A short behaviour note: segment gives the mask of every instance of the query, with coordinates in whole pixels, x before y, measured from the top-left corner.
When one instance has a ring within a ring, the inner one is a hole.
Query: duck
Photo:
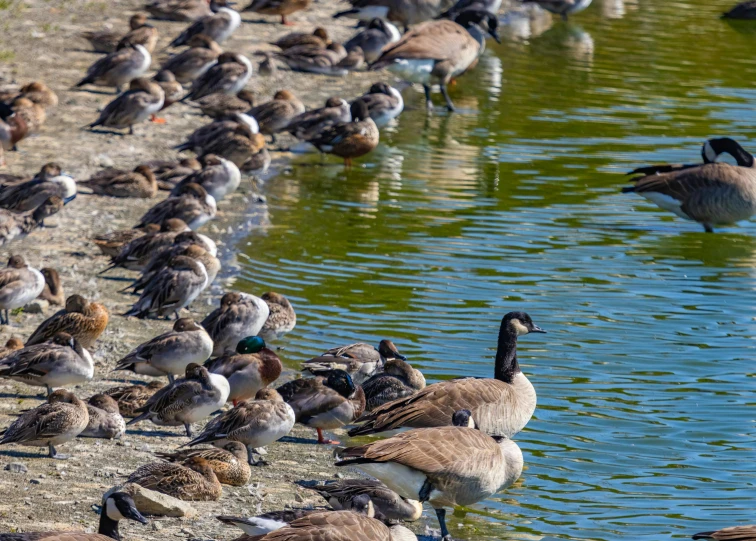
[[[101,393],[91,396],[87,403],[87,408],[89,417],[89,421],[85,430],[80,433],[78,437],[83,437],[107,439],[120,439],[126,431],[126,426],[123,418],[120,413],[118,403],[111,396]]]
[[[251,465],[262,465],[265,461],[254,459],[255,449],[262,448],[275,442],[287,435],[295,425],[295,414],[290,405],[286,403],[276,390],[268,388],[258,390],[254,400],[247,400],[242,402],[237,406],[221,414],[206,425],[201,434],[189,442],[188,447],[204,443],[210,443],[217,446],[223,446],[230,441],[235,441],[244,444],[248,450],[248,460]]]
[[[94,367],[93,360],[89,352],[73,337],[69,333],[59,332],[46,342],[27,346],[11,353],[0,360],[0,378],[6,378],[29,385],[46,387],[48,396],[52,395],[54,387],[61,387],[83,383],[92,379],[94,374]]]
[[[324,438],[322,429],[335,429],[351,423],[361,416],[365,408],[365,394],[360,386],[355,386],[349,374],[341,369],[326,371],[312,378],[303,378],[291,381],[279,387],[277,391],[292,408],[296,416],[296,422],[316,429],[318,437],[317,444],[338,444],[339,442]]]
[[[181,190],[183,186],[189,183],[195,183],[201,186],[218,202],[228,195],[235,192],[239,188],[241,180],[241,174],[238,167],[233,162],[222,157],[212,154],[207,154],[202,157],[203,169],[193,174],[186,177],[175,186],[171,194],[173,196]]]
[[[399,359],[406,361],[406,357],[400,354],[397,348],[392,341],[384,339],[379,342],[378,348],[365,343],[355,343],[330,349],[320,355],[305,362],[301,370],[315,374],[321,370],[338,369],[346,371],[357,385],[361,385],[376,373],[382,371],[384,365],[388,360]]]
[[[7,244],[14,240],[24,238],[36,229],[42,227],[45,219],[57,213],[63,208],[64,204],[63,200],[56,196],[52,196],[42,203],[40,206],[33,210],[18,213],[7,209],[0,209],[0,246]]]
[[[298,32],[290,33],[270,43],[275,46],[283,50],[298,46],[306,45],[321,48],[327,47],[331,42],[327,30],[322,27],[317,27],[312,33]]]
[[[273,77],[277,76],[278,70],[277,66],[274,60],[271,52],[267,51],[257,52],[256,54],[263,57],[263,58],[258,65],[258,73],[262,76],[269,77]]]
[[[45,285],[45,279],[40,271],[28,265],[23,256],[17,254],[10,257],[5,269],[0,270],[0,310],[4,310],[4,317],[0,317],[0,324],[9,324],[9,311],[22,307],[38,297]]]
[[[153,0],[153,1],[143,7],[153,18],[160,20],[183,22],[193,22],[213,14],[208,0]]]
[[[212,284],[221,268],[220,260],[205,249],[202,245],[193,242],[187,243],[183,243],[178,239],[185,234],[181,234],[177,239],[175,244],[170,248],[155,254],[150,263],[145,269],[141,277],[131,285],[120,291],[124,292],[131,288],[133,293],[138,293],[147,287],[164,266],[165,262],[170,260],[178,256],[184,256],[197,260],[203,265],[208,276],[208,285]]]
[[[57,107],[59,100],[57,94],[42,81],[34,81],[21,87],[18,93],[14,98],[22,97],[27,99],[33,103],[40,106],[45,109]]]
[[[62,173],[61,166],[54,162],[49,162],[42,166],[38,173],[31,177],[23,175],[0,174],[0,191],[24,183],[30,180],[50,180]]]
[[[211,373],[223,375],[228,381],[231,389],[228,398],[236,408],[239,402],[253,398],[259,390],[266,387],[278,379],[281,374],[283,367],[280,359],[271,349],[267,348],[264,340],[257,336],[251,336],[243,339],[237,345],[235,353],[226,353],[214,359],[207,360],[204,365]]]
[[[177,321],[180,317],[179,313],[181,309],[189,306],[208,285],[208,275],[204,266],[201,262],[186,256],[177,256],[172,259],[165,268],[156,274],[154,279],[143,291],[139,299],[125,315],[132,316],[142,319],[148,317],[168,317],[173,312]]]
[[[214,13],[197,21],[192,24],[170,43],[168,47],[178,47],[187,44],[192,37],[199,34],[202,34],[214,40],[217,44],[221,44],[228,39],[241,24],[241,17],[238,12],[224,5],[222,6],[215,2],[211,2],[211,9],[214,9]]]
[[[125,198],[151,198],[157,196],[157,182],[154,174],[150,168],[140,164],[131,172],[124,171],[113,168],[108,168],[99,172],[87,180],[79,181],[80,185],[90,188],[94,194]]]
[[[682,218],[700,223],[708,233],[714,232],[714,225],[729,224],[748,219],[756,212],[756,160],[732,138],[709,139],[704,146],[704,159],[710,153],[709,163],[698,166],[664,166],[658,173],[655,166],[635,170],[639,175],[631,179],[635,185],[621,189],[623,193],[636,193]],[[728,153],[736,158],[737,165],[714,163],[721,153]]]
[[[22,95],[13,100],[11,107],[15,117],[20,117],[24,122],[28,129],[28,134],[38,133],[41,129],[46,120],[46,112],[45,108]]]
[[[65,205],[76,198],[77,192],[77,182],[68,175],[60,173],[54,176],[34,178],[0,190],[0,207],[17,212],[34,210],[51,197],[55,196],[61,198]],[[58,164],[50,163],[46,167],[59,169]]]
[[[7,340],[5,344],[0,350],[0,359],[8,355],[13,352],[23,348],[24,346],[23,342],[20,338],[16,337],[12,337]]]
[[[453,4],[453,0],[349,0],[352,8],[335,14],[334,18],[346,17],[367,22],[375,18],[380,18],[403,25],[406,31],[409,27],[436,18]]]
[[[365,514],[357,513],[353,511],[328,511],[317,513],[311,513],[261,537],[258,541],[304,541],[315,539],[319,541],[339,541],[343,539],[393,541],[417,541],[415,534],[402,525],[387,526],[382,522]]]
[[[429,502],[436,512],[440,524],[442,539],[451,540],[445,519],[446,507],[469,506],[511,486],[521,475],[524,463],[522,453],[516,443],[506,437],[489,435],[479,430],[465,426],[440,426],[431,428],[421,428],[403,432],[391,437],[364,445],[349,447],[338,453],[337,467],[354,466],[363,472],[380,480],[401,496],[421,502]],[[463,411],[467,419],[472,420],[470,411]]]
[[[349,104],[343,99],[336,97],[331,97],[327,99],[324,107],[304,112],[293,118],[287,125],[285,130],[300,140],[307,141],[317,136],[320,132],[337,123],[348,122],[351,120],[351,113]]]
[[[211,67],[202,75],[194,80],[190,91],[184,97],[181,101],[196,100],[214,93],[221,93],[235,95],[244,88],[251,77],[253,72],[253,68],[250,60],[242,54],[230,52],[224,52],[218,56],[217,63]]]
[[[370,411],[390,401],[411,396],[425,388],[426,384],[425,378],[421,372],[413,368],[405,361],[398,359],[393,359],[385,363],[383,372],[374,375],[362,385],[366,398],[366,411]]]
[[[267,153],[264,136],[253,129],[247,123],[241,122],[225,127],[221,126],[217,131],[211,131],[212,135],[200,141],[200,146],[193,149],[202,157],[212,154],[228,159],[242,171],[247,172],[251,169],[250,164],[264,157]],[[212,124],[223,124],[219,120]]]
[[[129,41],[142,44],[151,53],[153,52],[157,41],[157,32],[154,33],[155,39],[147,39],[143,40],[141,36],[142,32],[138,34],[133,33],[148,24],[146,14],[138,13],[131,16],[129,22],[130,32],[124,35],[119,33],[108,30],[102,31],[89,31],[83,32],[79,35],[91,44],[94,52],[109,54],[115,52],[119,43],[123,37],[131,36]],[[138,35],[139,39],[133,39]]]
[[[346,49],[340,43],[332,43],[323,48],[306,45],[293,47],[276,53],[276,57],[280,59],[294,71],[337,76],[345,76],[351,68],[355,70],[354,57],[349,58]],[[358,60],[364,60],[364,56],[360,56]],[[354,48],[353,52],[358,50]]]
[[[141,271],[149,262],[156,251],[162,247],[172,245],[176,237],[181,233],[189,230],[187,224],[179,218],[167,218],[161,222],[159,230],[155,232],[146,232],[125,244],[111,261],[109,266],[99,273],[102,274],[116,267],[120,267],[130,270]],[[145,228],[152,224],[148,224],[139,227]]]
[[[309,140],[320,152],[332,154],[343,158],[345,167],[351,167],[352,159],[363,156],[376,148],[379,142],[379,134],[378,127],[369,115],[367,104],[362,101],[354,101],[350,107],[352,120],[348,122],[341,122],[325,129]]]
[[[756,525],[745,525],[743,526],[739,526],[729,527],[714,531],[702,532],[693,535],[691,539],[712,539],[718,541],[724,541],[728,540],[735,541],[748,541],[756,538]]]
[[[290,25],[286,18],[287,16],[305,9],[310,6],[311,0],[253,0],[250,4],[241,11],[247,12],[253,12],[265,15],[275,15],[281,17],[281,24],[286,25]]]
[[[374,505],[376,518],[385,521],[417,521],[421,517],[423,509],[422,503],[416,500],[404,498],[386,486],[383,482],[372,479],[341,479],[327,482],[323,484],[300,481],[296,483],[302,487],[316,492],[327,501],[334,510],[353,510],[355,497],[367,495]]]
[[[374,18],[368,24],[366,28],[359,32],[344,44],[345,49],[349,52],[358,47],[363,51],[364,58],[366,62],[371,63],[375,62],[380,56],[383,50],[386,46],[399,41],[401,34],[396,26],[384,19],[380,18]]]
[[[313,508],[311,509],[288,509],[268,512],[254,517],[216,516],[216,519],[225,524],[234,526],[242,530],[247,536],[251,536],[256,539],[254,536],[263,536],[268,533],[287,526],[292,522],[313,513],[318,513],[331,510],[326,508]],[[249,537],[241,536],[247,539]]]
[[[142,163],[142,165],[146,165],[152,169],[158,181],[158,186],[160,190],[165,190],[170,191],[175,185],[175,184],[186,176],[200,170],[202,166],[199,160],[193,157],[186,157],[175,160],[150,160]]]
[[[213,40],[207,36],[199,34],[192,37],[187,44],[189,48],[165,60],[161,66],[161,70],[166,70],[172,72],[179,83],[184,84],[188,84],[204,75],[207,71],[217,63],[218,58],[223,52],[219,45]]]
[[[164,95],[164,103],[160,110],[164,110],[176,103],[182,98],[184,91],[182,84],[177,81],[175,76],[170,70],[160,70],[153,76],[152,80],[158,84],[162,88]],[[166,123],[165,119],[156,117],[153,113],[150,120],[157,123]]]
[[[261,298],[269,306],[269,315],[260,332],[260,336],[265,339],[272,339],[277,338],[293,330],[296,325],[296,314],[293,307],[289,301],[284,295],[274,292],[265,292]]]
[[[109,103],[102,111],[97,120],[86,126],[91,129],[100,126],[122,129],[128,128],[129,135],[134,135],[133,125],[143,122],[159,111],[164,105],[165,95],[163,89],[157,82],[144,78],[136,78],[131,81],[128,91],[122,94]]]
[[[522,430],[532,416],[536,405],[536,392],[529,380],[521,371],[517,357],[517,339],[531,333],[545,333],[526,312],[514,311],[506,314],[502,319],[499,332],[494,374],[494,378],[460,378],[432,384],[412,396],[392,401],[378,407],[363,417],[364,424],[351,430],[350,435],[361,435],[381,432],[402,427],[420,428],[445,426],[449,425],[454,412],[463,409],[470,409],[477,428],[488,434],[510,437]]]
[[[69,456],[58,453],[55,446],[61,445],[74,439],[86,428],[89,420],[86,404],[69,391],[61,389],[49,395],[47,402],[23,413],[7,428],[3,432],[0,441],[0,446],[12,443],[33,447],[48,447],[48,457],[64,461]]]
[[[212,356],[216,357],[222,355],[228,351],[234,351],[239,342],[250,336],[257,336],[262,329],[270,313],[267,303],[260,298],[250,294],[235,292],[226,292],[220,300],[220,306],[207,315],[201,324],[206,329],[213,341],[214,345]]]
[[[190,318],[180,318],[174,323],[172,331],[157,336],[140,345],[118,361],[114,370],[127,370],[139,374],[148,375],[167,376],[171,384],[174,382],[174,376],[184,374],[190,364],[201,364],[209,358],[212,352],[213,344],[212,340],[203,327]]]
[[[116,94],[121,93],[123,87],[133,80],[141,77],[150,67],[152,58],[149,52],[143,45],[137,43],[126,45],[98,60],[88,68],[86,76],[77,83],[74,87],[79,88],[86,85],[96,85],[116,88]]]
[[[211,373],[204,367],[196,363],[190,363],[185,369],[185,378],[177,380],[153,395],[139,411],[140,415],[130,420],[127,424],[131,425],[147,419],[160,426],[184,426],[188,437],[193,437],[191,424],[202,420],[221,408],[226,403],[230,390],[229,384],[225,377]]]
[[[166,494],[184,501],[218,501],[222,494],[222,487],[209,462],[200,457],[194,457],[181,464],[176,464],[168,462],[151,463],[140,467],[129,476],[128,482],[137,484],[145,488]]]
[[[198,154],[207,154],[204,149],[214,144],[217,140],[222,138],[226,132],[236,132],[239,127],[247,128],[241,132],[245,137],[259,132],[259,126],[256,120],[250,115],[243,113],[234,113],[229,115],[215,119],[213,122],[201,126],[195,130],[186,138],[184,142],[174,147],[177,151],[191,150]]]
[[[118,50],[128,46],[141,45],[151,54],[153,53],[158,41],[158,30],[153,26],[146,23],[146,16],[144,19],[144,24],[124,35],[118,42],[114,50]]]
[[[23,115],[18,114],[8,105],[0,103],[0,148],[7,151],[17,150],[17,144],[31,133]]]
[[[430,94],[431,84],[439,84],[449,111],[454,111],[455,107],[447,92],[447,86],[451,79],[464,73],[476,63],[485,46],[484,31],[499,42],[497,17],[485,10],[468,10],[460,13],[454,21],[444,20],[429,21],[414,28],[408,32],[397,42],[387,47],[376,61],[371,65],[371,69],[376,70],[386,68],[405,80],[424,85],[427,108],[433,107]]]
[[[215,119],[225,117],[237,113],[244,113],[255,105],[255,97],[254,93],[248,90],[241,90],[235,95],[230,95],[221,93],[211,94],[200,99],[195,102],[196,106],[201,109],[202,113]]]
[[[135,417],[139,415],[136,410],[144,406],[148,399],[164,386],[162,382],[158,380],[153,380],[146,384],[142,383],[130,385],[112,387],[106,390],[105,394],[112,397],[117,402],[120,412],[123,417]]]
[[[157,456],[169,462],[178,463],[183,463],[194,457],[201,457],[207,461],[215,473],[220,483],[232,486],[244,486],[249,482],[251,475],[251,470],[248,463],[247,448],[240,442],[230,441],[221,448],[191,449],[165,453],[156,453]]]
[[[275,134],[284,129],[295,118],[306,111],[302,102],[290,91],[284,89],[276,92],[273,99],[250,109],[247,114],[255,118],[259,126],[259,131],[266,135],[270,135],[275,143]]]
[[[272,158],[268,150],[264,145],[264,139],[261,134],[257,134],[258,141],[257,141],[259,149],[255,152],[251,152],[248,158],[240,165],[240,169],[243,173],[252,175],[258,173],[264,174],[268,169],[272,162]]]
[[[90,302],[81,295],[73,294],[66,299],[65,308],[57,312],[38,326],[27,341],[26,346],[41,344],[51,339],[57,334],[62,332],[72,336],[85,348],[89,349],[93,347],[96,340],[106,329],[109,319],[109,311],[102,303]]]
[[[123,247],[131,241],[149,234],[153,234],[160,231],[160,225],[156,224],[149,224],[140,228],[116,230],[109,233],[99,234],[91,239],[100,250],[102,254],[111,257],[116,257]]]
[[[367,106],[369,115],[380,129],[385,126],[392,120],[400,115],[404,108],[404,102],[401,93],[395,88],[383,82],[379,82],[373,84],[367,93],[354,101],[363,101]]]
[[[190,183],[183,186],[176,195],[168,198],[151,207],[140,219],[135,227],[141,227],[149,223],[161,223],[168,218],[178,218],[185,222],[188,227],[193,230],[197,229],[215,217],[217,209],[215,199],[201,186],[195,183]]]
[[[560,15],[563,20],[567,21],[569,15],[578,13],[589,7],[593,0],[521,0],[525,3],[535,3],[543,9],[557,15]]]
[[[65,298],[60,276],[57,270],[53,268],[46,267],[39,270],[45,279],[45,285],[41,293],[37,298],[45,300],[51,305],[61,306],[65,304]]]

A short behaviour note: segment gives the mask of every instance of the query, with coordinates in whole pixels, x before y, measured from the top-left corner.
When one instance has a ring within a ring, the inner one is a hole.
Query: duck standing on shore
[[[375,149],[379,142],[379,131],[377,126],[370,116],[365,101],[354,101],[350,108],[352,120],[348,122],[340,122],[319,132],[309,141],[321,152],[332,154],[343,158],[345,167],[351,167],[353,158],[361,157]]]
[[[221,93],[235,95],[245,87],[253,73],[253,68],[250,60],[242,54],[230,52],[220,54],[215,65],[211,67],[202,75],[193,82],[190,92],[180,101],[197,100],[214,93]]]
[[[119,129],[129,128],[128,134],[133,135],[133,126],[146,120],[159,111],[164,105],[165,95],[161,86],[156,82],[146,78],[136,78],[130,81],[129,90],[111,101],[102,111],[97,120],[86,126],[90,128],[101,126]]]
[[[87,85],[94,85],[116,87],[116,94],[121,93],[123,86],[140,77],[148,70],[151,64],[152,58],[148,50],[142,44],[126,44],[120,49],[98,60],[89,67],[86,76],[74,86],[78,88]]]
[[[52,316],[40,324],[27,341],[26,346],[44,343],[60,332],[64,332],[76,338],[83,348],[92,348],[98,337],[104,332],[109,320],[109,312],[102,303],[90,302],[80,295],[74,294],[67,298],[65,308],[57,312]]]
[[[234,351],[238,344],[247,337],[256,336],[261,330],[270,313],[268,305],[260,298],[250,294],[235,292],[228,292],[223,295],[220,302],[220,307],[214,310],[202,321],[202,325],[207,331],[214,343],[213,356],[219,356],[228,351]]]
[[[9,259],[6,269],[0,270],[0,310],[4,310],[4,318],[0,316],[0,323],[9,325],[9,311],[24,306],[39,296],[44,288],[45,282],[44,277],[40,271],[28,265],[23,257],[19,255],[12,255]]]
[[[192,37],[202,34],[210,38],[220,45],[233,34],[233,32],[241,25],[241,17],[239,13],[233,9],[227,7],[225,2],[211,1],[210,6],[214,13],[197,21],[192,24],[170,43],[168,47],[178,47],[189,43]]]
[[[276,140],[276,133],[286,128],[290,122],[294,120],[297,116],[305,112],[304,104],[289,90],[279,90],[273,97],[273,99],[251,108],[247,113],[257,121],[260,133],[271,136],[273,144]]]

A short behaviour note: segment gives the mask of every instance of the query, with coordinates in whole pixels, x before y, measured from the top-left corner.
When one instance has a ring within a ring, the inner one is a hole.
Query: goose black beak
[[[547,332],[547,331],[534,324],[533,327],[530,332],[535,333],[541,333],[546,334]]]
[[[139,522],[143,524],[148,524],[149,521],[141,514],[135,506],[129,506],[123,514],[125,518],[133,520]]]
[[[501,44],[501,39],[498,33],[499,32],[491,32],[490,34],[493,39],[499,44]]]

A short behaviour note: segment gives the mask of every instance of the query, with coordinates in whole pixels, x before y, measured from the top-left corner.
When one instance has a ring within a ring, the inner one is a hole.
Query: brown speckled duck
[[[77,339],[83,348],[91,348],[97,339],[104,331],[108,323],[109,315],[107,308],[102,304],[95,302],[90,302],[80,295],[74,294],[67,298],[65,307],[39,325],[27,341],[27,346],[43,343],[51,339],[60,332],[65,332]]]
[[[365,155],[376,148],[379,142],[379,130],[374,121],[370,118],[367,105],[362,101],[355,101],[351,106],[352,121],[339,123],[325,129],[309,141],[322,152],[333,154],[342,158],[346,167],[352,166],[352,159]]]
[[[65,296],[61,281],[60,276],[56,269],[52,268],[42,268],[40,270],[45,280],[45,285],[43,290],[38,297],[39,298],[47,301],[51,305],[63,306],[65,302]]]
[[[285,19],[289,15],[298,11],[306,9],[310,4],[312,0],[255,0],[242,10],[245,12],[254,12],[266,15],[276,15],[281,17],[281,24],[287,25],[291,24]]]
[[[196,456],[206,460],[215,473],[220,483],[232,486],[243,486],[247,484],[251,476],[251,470],[248,463],[247,448],[241,443],[232,441],[225,444],[222,448],[190,449],[164,453],[156,453],[157,456],[169,462],[183,464]]]
[[[164,91],[158,83],[145,78],[136,78],[131,81],[129,90],[112,101],[105,107],[96,121],[86,127],[93,128],[99,126],[121,129],[128,128],[128,133],[133,134],[133,126],[146,120],[163,108],[165,96]]]
[[[129,476],[128,482],[137,484],[145,488],[163,493],[185,501],[218,501],[222,494],[222,486],[208,461],[200,457],[193,457],[180,464],[176,464],[168,462],[150,463],[139,468]]]
[[[90,188],[94,194],[125,198],[153,198],[157,193],[157,181],[151,169],[143,165],[139,165],[131,172],[110,168],[100,171],[87,180],[79,181],[79,184]]]
[[[118,404],[120,413],[125,417],[135,417],[139,415],[136,410],[143,407],[148,400],[153,395],[164,386],[163,382],[157,380],[153,380],[147,384],[142,384],[119,386],[108,389],[105,393],[115,399]]]
[[[269,308],[270,313],[260,333],[264,339],[273,339],[278,337],[293,330],[296,324],[296,314],[290,302],[285,296],[275,292],[267,292],[260,297],[265,301]]]

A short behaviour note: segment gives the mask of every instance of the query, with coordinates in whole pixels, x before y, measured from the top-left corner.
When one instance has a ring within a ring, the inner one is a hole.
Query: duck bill
[[[529,332],[534,333],[541,333],[545,334],[548,332],[536,325],[533,325],[533,327],[531,331]]]
[[[499,32],[489,32],[490,36],[499,44],[501,44],[501,39],[498,33]]]

